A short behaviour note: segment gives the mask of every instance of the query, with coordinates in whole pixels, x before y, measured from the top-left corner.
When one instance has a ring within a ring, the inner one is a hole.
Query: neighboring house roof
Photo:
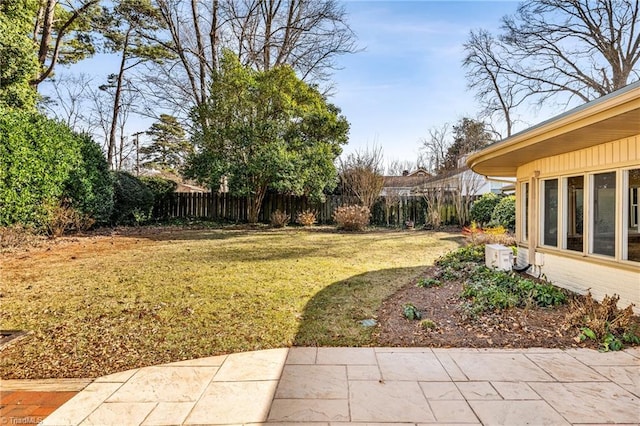
[[[405,189],[414,187],[422,184],[432,176],[427,170],[420,168],[410,173],[407,172],[401,176],[384,176],[384,183],[383,188],[391,190],[394,189]]]
[[[539,124],[492,145],[468,157],[467,163],[474,171],[486,176],[515,176],[518,167],[535,160],[598,145],[603,143],[636,135],[640,130],[640,81],[639,81]]]

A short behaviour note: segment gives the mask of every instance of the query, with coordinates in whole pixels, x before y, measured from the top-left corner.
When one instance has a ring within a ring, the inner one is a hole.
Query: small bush
[[[433,320],[429,319],[425,319],[420,322],[420,324],[421,328],[426,331],[428,331],[433,330],[437,328],[437,325]]]
[[[95,222],[95,220],[89,216],[80,212],[72,207],[68,202],[61,202],[61,203],[48,207],[48,216],[46,226],[47,234],[51,237],[56,238],[61,236],[70,231],[83,231],[89,229]]]
[[[370,211],[368,207],[354,205],[348,206],[338,207],[334,213],[333,218],[337,225],[338,229],[342,229],[348,231],[359,231],[364,230],[369,223],[370,217]]]
[[[640,335],[637,324],[633,321],[633,306],[631,305],[622,310],[618,309],[617,304],[619,300],[619,295],[605,296],[601,304],[594,300],[589,292],[584,298],[571,301],[571,312],[566,316],[569,324],[580,327],[581,332],[577,339],[582,341],[588,338],[600,342],[602,351],[619,350],[623,348],[623,343],[640,344]]]
[[[126,172],[114,172],[114,206],[112,220],[113,224],[139,224],[145,222],[150,218],[153,207],[154,199],[152,191],[138,178]]]
[[[434,278],[422,278],[418,280],[417,287],[427,288],[434,287],[438,287],[442,285],[442,283],[438,280]]]
[[[315,211],[309,210],[305,210],[305,211],[298,213],[296,220],[297,223],[303,226],[311,226],[315,224],[317,219],[317,214]]]
[[[494,226],[501,226],[513,231],[515,230],[515,196],[508,196],[501,199],[494,209],[491,215],[491,221],[490,223]]]
[[[482,226],[484,226],[490,223],[492,214],[495,207],[500,202],[500,198],[496,194],[492,193],[488,193],[483,195],[480,199],[476,200],[472,205],[470,211],[470,219],[476,222]]]
[[[403,305],[403,314],[406,319],[411,320],[418,320],[422,318],[422,314],[421,313],[414,304],[410,303],[407,303]]]
[[[270,223],[272,227],[277,228],[283,228],[289,223],[290,217],[289,215],[279,210],[277,210],[271,214],[270,219]]]

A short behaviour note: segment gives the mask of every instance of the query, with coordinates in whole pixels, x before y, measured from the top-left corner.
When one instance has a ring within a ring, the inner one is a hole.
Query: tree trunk
[[[114,98],[113,113],[110,128],[107,155],[107,161],[110,168],[113,168],[113,164],[117,143],[116,139],[117,121],[120,109],[120,100],[124,75],[126,60],[126,54],[128,47],[129,31],[126,32],[125,39],[121,59]]]

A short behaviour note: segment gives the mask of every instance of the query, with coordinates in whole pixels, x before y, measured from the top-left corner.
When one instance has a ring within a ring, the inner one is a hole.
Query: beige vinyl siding
[[[624,261],[620,255],[621,242],[616,242],[618,248],[616,256],[601,256],[589,254],[588,248],[585,253],[569,251],[561,248],[540,248],[538,240],[540,233],[540,201],[538,191],[542,190],[539,183],[547,179],[561,179],[584,174],[586,179],[592,179],[595,174],[617,171],[618,197],[624,196],[622,183],[623,175],[622,170],[640,167],[640,133],[634,136],[571,152],[539,159],[523,165],[517,169],[516,204],[518,223],[522,223],[521,183],[530,182],[530,197],[533,197],[529,206],[530,219],[527,242],[522,241],[519,227],[517,237],[519,242],[518,263],[522,265],[535,263],[535,252],[542,253],[544,257],[544,265],[531,267],[530,273],[536,276],[543,274],[556,285],[584,294],[589,290],[598,301],[606,295],[619,294],[621,308],[634,303],[636,312],[640,312],[640,265],[636,262]],[[560,231],[564,235],[562,216],[566,215],[563,194],[559,200],[561,216],[559,223]],[[616,218],[624,217],[623,203],[618,201],[616,205]],[[591,193],[586,189],[590,184],[585,180],[585,205],[591,205]],[[618,236],[622,235],[622,221],[616,220],[616,232]],[[583,236],[588,242],[593,229],[588,225]],[[592,212],[586,211],[585,221],[592,219]]]
[[[525,164],[518,168],[517,174],[518,180],[525,180],[533,175],[535,171],[540,171],[540,177],[553,176],[560,176],[584,172],[596,171],[608,168],[617,168],[631,166],[640,164],[640,132],[637,135],[588,148],[538,160]]]

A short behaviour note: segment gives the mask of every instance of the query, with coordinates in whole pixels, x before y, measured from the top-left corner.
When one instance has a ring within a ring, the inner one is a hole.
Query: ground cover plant
[[[605,351],[621,349],[625,346],[640,344],[640,318],[633,315],[632,307],[617,309],[618,296],[607,297],[602,303],[595,302],[590,295],[581,296],[561,289],[545,281],[520,273],[491,270],[484,266],[484,245],[471,244],[446,254],[438,259],[428,273],[401,289],[383,303],[378,316],[381,325],[376,335],[379,345],[465,347],[565,347],[580,346],[596,348]],[[423,322],[409,321],[419,319],[416,315],[407,315],[407,306],[424,318]]]
[[[60,238],[43,247],[0,254],[2,264],[0,329],[28,330],[33,334],[0,350],[0,377],[6,378],[93,377],[137,367],[231,352],[297,345],[373,346],[372,328],[362,327],[358,321],[375,317],[383,300],[427,270],[439,255],[458,246],[460,238],[444,233],[389,231],[369,231],[355,234],[339,232],[329,227],[270,229],[227,228],[221,229],[146,228],[142,227],[84,237]]]

